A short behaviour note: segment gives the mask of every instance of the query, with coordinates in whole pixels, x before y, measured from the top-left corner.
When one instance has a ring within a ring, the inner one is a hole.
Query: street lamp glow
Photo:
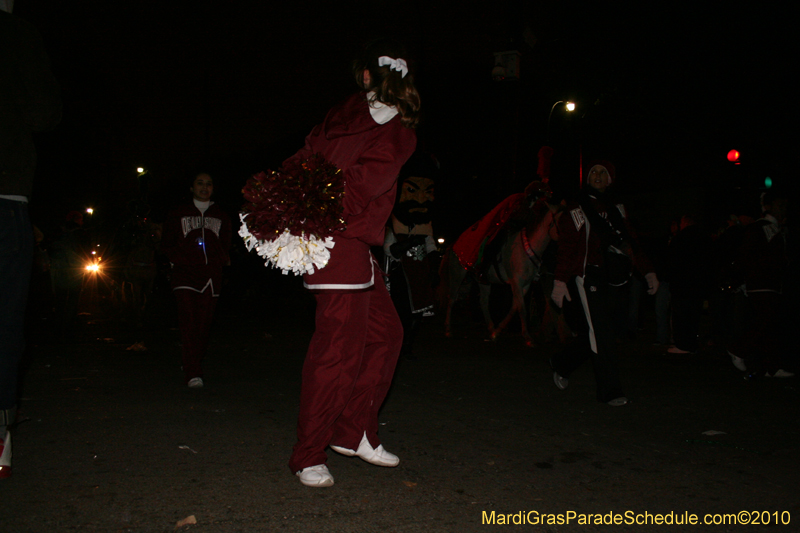
[[[567,111],[573,111],[576,107],[574,102],[569,101],[565,101],[559,100],[554,103],[551,108],[548,118],[546,134],[546,139],[548,143],[550,139],[550,126],[553,113],[556,107],[560,104],[564,104]]]
[[[89,215],[93,214],[93,208],[87,208],[86,211],[86,213],[91,214]]]
[[[145,170],[143,167],[137,167],[137,173],[142,174],[146,171]]]

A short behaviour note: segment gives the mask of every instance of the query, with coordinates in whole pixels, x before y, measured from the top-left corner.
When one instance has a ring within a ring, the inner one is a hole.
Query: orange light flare
[[[83,279],[81,297],[81,304],[89,313],[100,312],[96,307],[103,300],[110,301],[118,287],[115,276],[116,266],[112,258],[107,259],[98,251],[93,255],[87,254],[82,262]]]
[[[91,257],[86,257],[86,262],[84,267],[87,274],[94,274],[98,275],[103,273],[102,257],[95,251],[91,251]]]

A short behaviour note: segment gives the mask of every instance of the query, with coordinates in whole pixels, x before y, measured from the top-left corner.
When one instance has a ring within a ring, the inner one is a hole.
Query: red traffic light
[[[730,150],[727,155],[727,159],[730,161],[736,163],[734,164],[739,164],[740,153],[736,150]]]

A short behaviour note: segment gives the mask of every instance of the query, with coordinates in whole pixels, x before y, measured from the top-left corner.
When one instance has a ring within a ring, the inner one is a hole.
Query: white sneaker
[[[202,378],[198,377],[196,377],[189,380],[188,385],[189,388],[202,388],[204,384]]]
[[[11,436],[9,431],[6,431],[3,439],[0,439],[0,478],[10,477],[11,473]]]
[[[365,432],[357,450],[348,449],[343,447],[331,445],[331,449],[340,454],[351,457],[356,456],[367,462],[377,466],[392,467],[396,467],[400,461],[397,456],[387,451],[380,444],[377,448],[373,449],[367,437]]]
[[[305,468],[302,470],[296,473],[302,484],[312,487],[328,487],[334,485],[334,480],[327,467],[325,464],[321,464]]]
[[[747,369],[743,359],[733,354],[729,351],[727,352],[730,356],[733,364],[738,370],[742,371],[746,371]]]
[[[553,377],[555,385],[561,390],[565,390],[568,386],[569,382],[568,378],[563,377],[556,372],[554,372]]]
[[[608,402],[607,401],[608,405],[616,407],[619,406],[623,406],[629,403],[629,400],[625,397],[619,397],[614,399],[613,399]]]
[[[765,373],[765,377],[772,378],[788,378],[793,377],[796,375],[794,373],[780,369],[773,374]]]

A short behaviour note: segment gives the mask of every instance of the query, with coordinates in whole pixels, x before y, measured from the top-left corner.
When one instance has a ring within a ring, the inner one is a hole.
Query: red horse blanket
[[[510,217],[519,207],[525,197],[525,193],[518,193],[508,197],[461,235],[453,246],[453,250],[461,265],[466,269],[476,273],[482,261],[484,251],[505,225]]]

